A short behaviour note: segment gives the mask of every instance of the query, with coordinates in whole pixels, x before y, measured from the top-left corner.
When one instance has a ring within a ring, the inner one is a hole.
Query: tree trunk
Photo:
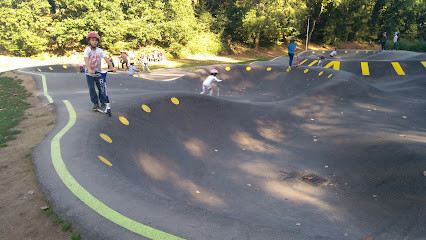
[[[255,50],[258,50],[259,48],[260,36],[260,32],[258,32],[257,34],[256,32],[255,45]]]

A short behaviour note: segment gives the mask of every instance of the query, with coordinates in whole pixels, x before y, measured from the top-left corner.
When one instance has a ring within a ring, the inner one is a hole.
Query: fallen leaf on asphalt
[[[307,177],[308,180],[312,180],[314,178],[312,177]]]
[[[319,141],[317,139],[313,139],[314,143],[315,142]]]
[[[402,116],[402,118],[407,119],[407,117],[406,116]]]
[[[296,223],[296,226],[300,226],[302,224],[300,223]]]
[[[374,240],[374,238],[370,237],[368,237],[363,239],[361,240]]]
[[[254,189],[257,191],[259,191],[259,189],[257,188]]]
[[[49,208],[48,206],[43,206],[42,205],[41,210],[45,210]]]
[[[423,172],[424,176],[426,176],[426,171]]]
[[[376,195],[372,195],[373,198],[376,198],[378,196]]]
[[[328,168],[328,165],[325,165],[325,168]]]
[[[349,236],[348,233],[345,233],[344,236]]]
[[[297,203],[299,201],[292,201],[292,203]]]
[[[196,191],[197,194],[201,193],[199,192],[201,191]]]
[[[251,184],[247,184],[247,186],[251,186]]]
[[[29,194],[31,195],[35,193],[35,191],[33,190],[29,190],[28,193]]]

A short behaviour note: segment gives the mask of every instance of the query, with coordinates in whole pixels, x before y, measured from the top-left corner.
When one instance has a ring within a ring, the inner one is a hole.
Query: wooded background
[[[1,0],[0,13],[0,53],[19,56],[29,56],[44,52],[64,53],[71,50],[80,51],[86,46],[85,36],[89,31],[96,31],[101,37],[101,47],[114,53],[122,49],[138,49],[148,46],[154,46],[178,57],[199,53],[216,54],[228,50],[231,43],[243,44],[254,48],[274,45],[280,41],[286,43],[292,36],[304,41],[306,35],[308,15],[310,20],[310,43],[337,45],[339,41],[350,41],[366,43],[377,43],[383,32],[388,32],[388,42],[392,40],[395,30],[401,35],[399,39],[418,46],[412,50],[425,51],[425,0],[207,0],[25,0]]]

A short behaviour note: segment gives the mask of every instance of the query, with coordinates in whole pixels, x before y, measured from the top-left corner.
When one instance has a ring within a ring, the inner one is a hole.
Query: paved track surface
[[[23,69],[27,72],[42,74],[46,77],[46,93],[52,98],[57,114],[56,127],[34,151],[32,155],[40,185],[52,207],[61,217],[72,222],[84,239],[304,239],[361,239],[367,237],[378,239],[426,239],[425,183],[426,149],[426,76],[425,55],[406,52],[384,52],[339,50],[338,69],[309,66],[321,53],[303,52],[299,60],[309,59],[296,69],[288,70],[288,57],[277,58],[270,62],[257,62],[250,65],[219,65],[201,68],[194,72],[164,70],[142,75],[151,79],[130,77],[123,73],[107,75],[113,117],[91,111],[85,76],[74,66],[47,66]],[[199,94],[202,82],[211,68],[218,68],[222,80],[219,96],[212,97]],[[43,88],[41,75],[34,75],[42,93]],[[367,62],[370,75],[365,75],[365,66],[360,62]],[[397,62],[406,75],[402,74],[392,62]],[[75,124],[69,125],[72,117],[75,110]]]

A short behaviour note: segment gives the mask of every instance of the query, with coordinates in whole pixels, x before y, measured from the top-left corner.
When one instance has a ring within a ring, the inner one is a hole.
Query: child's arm
[[[116,72],[116,70],[112,65],[111,61],[109,60],[107,56],[105,56],[104,59],[108,65],[112,70],[114,72]],[[85,59],[86,61],[86,58]]]
[[[88,57],[84,57],[85,64],[87,69],[90,74],[95,74],[95,73],[91,68],[89,64],[89,58]]]

